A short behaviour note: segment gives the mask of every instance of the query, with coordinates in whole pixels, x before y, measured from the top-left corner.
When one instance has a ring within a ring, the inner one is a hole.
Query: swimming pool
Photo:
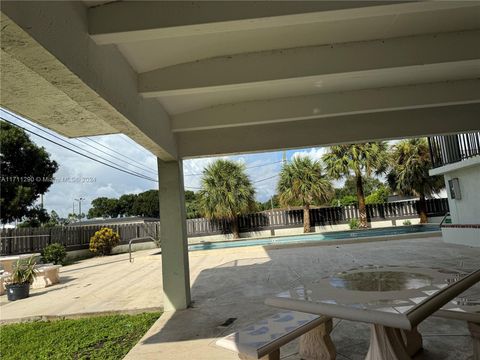
[[[284,244],[305,243],[336,240],[341,240],[379,236],[385,236],[415,233],[420,233],[436,231],[440,230],[439,225],[433,224],[417,225],[382,228],[359,230],[340,231],[289,236],[267,238],[246,240],[242,240],[219,242],[207,242],[199,244],[193,244],[188,246],[189,251],[207,250],[216,249],[231,248],[253,246],[263,246]]]

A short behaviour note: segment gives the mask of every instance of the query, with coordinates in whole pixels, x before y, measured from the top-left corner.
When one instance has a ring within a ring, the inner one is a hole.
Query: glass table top
[[[325,305],[336,305],[345,308],[361,310],[401,315],[406,315],[420,307],[441,290],[454,284],[463,279],[474,270],[460,269],[428,268],[409,266],[392,266],[368,265],[347,270],[333,275],[311,280],[297,280],[290,289],[277,295],[278,303],[287,303],[289,299],[296,303],[307,302],[311,308],[316,303],[319,309],[325,309]],[[477,279],[477,283],[457,297],[443,305],[442,310],[443,315],[448,315],[448,312],[464,312],[467,318],[477,317],[480,322],[480,286]]]
[[[432,285],[433,279],[432,277],[421,273],[407,272],[390,271],[364,271],[348,273],[343,273],[330,277],[329,280],[330,285],[336,288],[341,288],[349,290],[368,291],[397,291],[423,288]]]

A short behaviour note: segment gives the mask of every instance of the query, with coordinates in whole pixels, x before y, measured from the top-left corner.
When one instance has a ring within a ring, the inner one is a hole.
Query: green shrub
[[[103,228],[99,230],[91,237],[89,249],[96,255],[107,255],[111,253],[112,248],[119,244],[120,238],[118,233],[109,228]]]
[[[47,246],[43,249],[41,253],[42,261],[45,263],[54,263],[55,265],[60,264],[60,265],[64,265],[65,259],[67,254],[64,246],[58,243],[54,243]]]
[[[360,227],[360,223],[359,219],[358,219],[354,218],[356,219],[351,219],[349,223],[350,230],[351,229],[359,229]]]
[[[36,262],[35,255],[26,260],[22,259],[17,260],[16,264],[9,281],[10,284],[32,284],[36,276],[36,272],[35,268]]]
[[[406,220],[404,221],[403,222],[404,227],[405,226],[412,225],[411,221],[410,220]]]
[[[382,204],[387,202],[388,200],[388,196],[390,195],[390,191],[388,187],[381,185],[380,187],[365,198],[365,202],[367,205],[370,204]]]

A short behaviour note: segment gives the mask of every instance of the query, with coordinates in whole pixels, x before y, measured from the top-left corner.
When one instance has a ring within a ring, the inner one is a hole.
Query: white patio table
[[[298,280],[292,288],[274,297],[267,298],[265,303],[275,307],[338,318],[371,323],[371,333],[370,346],[366,359],[371,360],[401,360],[408,359],[421,348],[421,335],[415,330],[419,323],[443,307],[442,313],[458,313],[465,312],[454,301],[456,297],[480,281],[480,269],[474,271],[436,268],[428,268],[404,266],[384,266],[370,265],[364,267],[356,268],[312,281]],[[479,318],[465,314],[466,321],[476,322]]]
[[[32,257],[38,257],[42,254],[38,253],[33,253],[29,254],[24,254],[5,256],[0,256],[0,264],[3,268],[4,271],[11,274],[13,271],[14,266],[19,259],[28,259]]]

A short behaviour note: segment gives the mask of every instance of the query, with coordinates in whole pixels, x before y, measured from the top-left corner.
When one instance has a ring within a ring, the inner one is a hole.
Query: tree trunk
[[[234,239],[238,239],[240,238],[239,229],[238,219],[239,218],[235,217],[231,220],[231,228],[233,236]]]
[[[427,223],[428,221],[427,211],[426,206],[426,201],[425,196],[424,194],[420,194],[419,201],[419,207],[420,223],[423,224]]]
[[[357,174],[356,179],[356,183],[357,195],[359,210],[360,224],[360,228],[367,228],[368,226],[367,215],[365,201],[363,186],[362,176]]]
[[[309,233],[311,232],[310,219],[310,215],[309,211],[310,209],[309,205],[305,205],[303,209],[304,227],[304,233]]]

